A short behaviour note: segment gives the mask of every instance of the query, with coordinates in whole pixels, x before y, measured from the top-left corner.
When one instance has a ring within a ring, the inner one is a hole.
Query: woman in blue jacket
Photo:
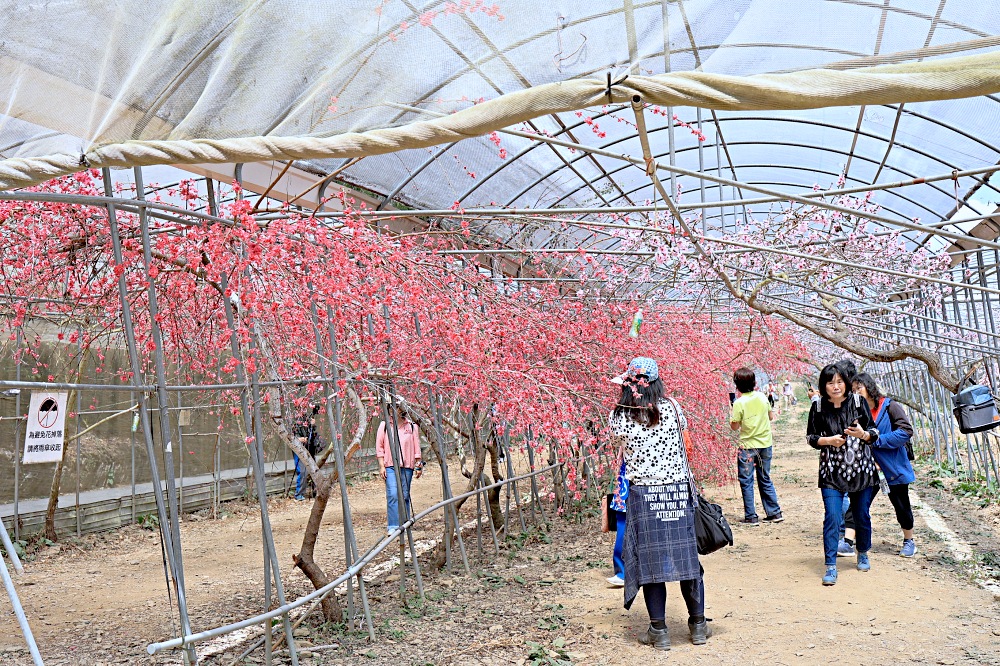
[[[871,411],[873,419],[880,434],[877,442],[872,445],[872,453],[889,486],[889,499],[895,511],[898,523],[902,529],[904,538],[899,556],[912,557],[917,553],[913,535],[914,520],[908,492],[909,484],[915,482],[915,475],[909,458],[907,445],[913,436],[913,430],[901,405],[884,396],[873,377],[867,373],[861,373],[855,378],[853,386],[855,393],[865,398]]]

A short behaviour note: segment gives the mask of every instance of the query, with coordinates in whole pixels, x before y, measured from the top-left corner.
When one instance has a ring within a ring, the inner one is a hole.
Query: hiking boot
[[[613,575],[615,576],[608,577],[606,580],[611,587],[624,587],[625,583],[623,576]]]
[[[764,522],[773,523],[780,523],[784,521],[783,514],[779,511],[779,512],[772,516],[768,516],[764,518]]]
[[[649,628],[638,637],[639,642],[645,645],[650,645],[656,649],[661,650],[670,650],[671,646],[669,636],[669,632],[667,628],[661,629],[657,629],[650,625]]]
[[[908,558],[914,557],[917,552],[917,548],[913,539],[904,539],[902,547],[899,552],[900,556]]]
[[[870,570],[870,564],[868,554],[867,552],[857,552],[857,568],[859,571],[866,572]]]
[[[757,516],[753,517],[747,517],[739,521],[742,524],[754,527],[760,527],[760,522]]]
[[[691,638],[692,644],[697,645],[703,645],[708,641],[706,640],[714,634],[711,626],[704,618],[702,621],[695,623],[689,621],[688,625]]]
[[[827,566],[826,571],[822,579],[822,584],[825,586],[830,586],[834,585],[837,581],[838,573],[836,565]]]
[[[837,554],[838,557],[847,557],[856,555],[855,551],[854,544],[844,539],[841,539],[838,545]]]

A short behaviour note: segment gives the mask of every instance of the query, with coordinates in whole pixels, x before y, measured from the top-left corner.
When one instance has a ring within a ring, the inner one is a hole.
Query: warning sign
[[[64,429],[67,398],[67,392],[34,392],[31,397],[27,423],[23,463],[28,464],[34,463],[57,462],[62,458],[65,435]]]

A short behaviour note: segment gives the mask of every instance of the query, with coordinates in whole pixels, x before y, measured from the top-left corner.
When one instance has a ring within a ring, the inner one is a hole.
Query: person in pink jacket
[[[413,477],[420,478],[423,466],[421,457],[420,436],[418,427],[406,417],[402,410],[397,409],[395,418],[396,438],[399,444],[401,459],[399,463],[402,492],[406,505],[406,518],[411,514],[410,488]],[[378,428],[376,439],[376,454],[380,467],[380,476],[385,480],[386,488],[388,530],[389,534],[399,527],[400,523],[396,472],[394,466],[393,453],[386,427],[386,422],[381,422]]]

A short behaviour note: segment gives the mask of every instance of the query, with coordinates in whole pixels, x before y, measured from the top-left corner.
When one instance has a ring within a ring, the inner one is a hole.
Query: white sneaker
[[[617,574],[606,579],[609,585],[613,587],[624,587],[625,582],[623,577],[618,576]]]

